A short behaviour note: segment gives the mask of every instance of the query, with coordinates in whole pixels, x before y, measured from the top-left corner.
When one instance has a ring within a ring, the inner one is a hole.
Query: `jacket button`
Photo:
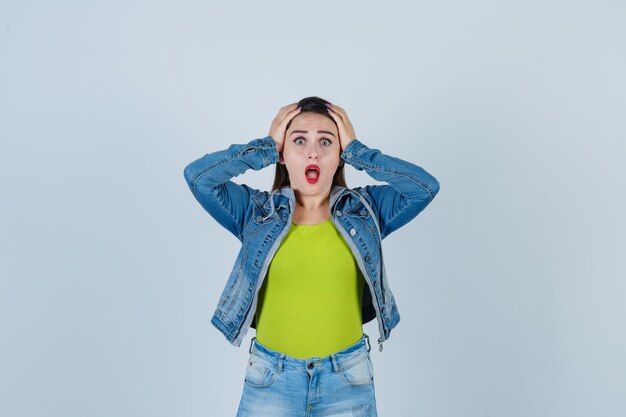
[[[336,211],[336,216],[340,217],[341,215],[342,217],[342,212],[339,210]]]
[[[352,228],[349,233],[350,233],[351,236],[355,236],[357,232],[355,228]]]
[[[351,158],[352,157],[352,153],[350,152],[346,154],[346,156],[347,158]]]
[[[261,221],[262,223],[262,218],[261,216],[257,216],[256,219],[256,221],[260,223]]]
[[[367,211],[365,209],[360,211],[360,215],[365,216],[367,215]]]
[[[365,261],[368,262],[372,259],[370,257],[368,254],[365,258]]]

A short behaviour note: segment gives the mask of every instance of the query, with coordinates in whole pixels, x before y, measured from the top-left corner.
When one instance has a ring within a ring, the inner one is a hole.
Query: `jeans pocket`
[[[276,378],[277,374],[275,367],[271,364],[255,355],[250,355],[244,379],[247,384],[258,388],[262,388],[270,386]]]
[[[339,373],[343,382],[350,386],[359,386],[371,384],[374,378],[373,368],[370,357],[368,353],[346,367],[341,369]]]

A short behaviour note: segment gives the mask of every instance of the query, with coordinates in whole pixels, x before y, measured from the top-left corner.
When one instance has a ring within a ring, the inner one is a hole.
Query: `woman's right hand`
[[[276,143],[278,153],[282,152],[286,131],[286,127],[290,120],[300,112],[301,108],[298,107],[298,103],[293,103],[281,108],[272,122],[269,133],[269,135]]]

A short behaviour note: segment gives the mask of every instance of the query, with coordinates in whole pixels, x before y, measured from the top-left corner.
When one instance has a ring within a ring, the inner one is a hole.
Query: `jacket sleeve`
[[[369,196],[374,209],[378,217],[382,238],[384,238],[407,223],[418,215],[433,199],[439,190],[439,183],[437,179],[419,166],[396,157],[386,155],[377,149],[371,149],[355,138],[343,151],[341,157],[349,164],[359,171],[364,170],[375,180],[388,183],[388,185],[368,185],[359,189],[365,196]]]
[[[275,141],[269,136],[262,138],[254,139],[245,144],[232,144],[226,149],[207,154],[200,158],[188,164],[184,169],[184,176],[191,191],[198,202],[212,217],[241,241],[247,213],[249,209],[252,196],[260,192],[244,184],[237,184],[230,179],[245,172],[249,169],[259,170],[278,161],[278,154]]]

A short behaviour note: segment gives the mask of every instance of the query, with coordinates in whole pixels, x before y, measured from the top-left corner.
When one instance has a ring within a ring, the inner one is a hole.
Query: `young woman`
[[[432,201],[439,189],[438,181],[419,166],[368,147],[358,139],[345,110],[318,97],[309,97],[279,109],[267,136],[208,154],[190,163],[183,172],[194,197],[211,216],[240,240],[242,246],[211,321],[233,346],[239,346],[249,327],[257,329],[251,341],[243,391],[237,416],[377,416],[369,337],[363,333],[363,324],[377,318],[379,350],[401,318],[387,280],[382,254],[381,240],[414,218]],[[250,169],[258,170],[276,163],[276,174],[271,193],[233,182],[232,178]],[[387,184],[348,188],[343,174],[346,163]]]

